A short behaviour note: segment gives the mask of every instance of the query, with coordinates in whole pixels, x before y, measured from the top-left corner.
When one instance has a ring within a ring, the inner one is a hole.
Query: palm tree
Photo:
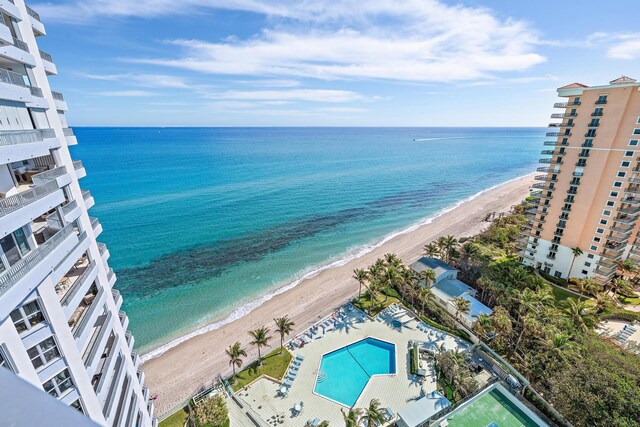
[[[618,262],[618,268],[621,272],[622,274],[621,275],[623,279],[628,275],[636,273],[637,269],[637,268],[636,264],[632,261],[628,259],[627,260],[621,261]]]
[[[329,427],[329,421],[324,420],[317,426],[320,427]]]
[[[608,283],[608,286],[613,295],[614,302],[618,302],[617,301],[616,297],[619,292],[628,293],[632,291],[631,287],[627,281],[621,278],[617,278]]]
[[[435,282],[437,277],[435,271],[431,269],[427,269],[420,273],[421,277],[425,282],[425,287],[429,288],[429,285]]]
[[[431,242],[423,247],[423,252],[425,256],[433,258],[436,258],[442,255],[439,248],[438,247],[435,243]]]
[[[437,241],[437,245],[445,258],[445,262],[449,263],[452,255],[453,254],[458,243],[457,239],[450,235],[440,237]]]
[[[359,285],[359,292],[358,297],[360,298],[361,297],[361,293],[362,287],[366,281],[368,277],[368,273],[365,270],[361,269],[354,269],[352,278],[358,281]]]
[[[597,318],[593,312],[593,310],[589,305],[587,300],[571,298],[572,299],[568,299],[568,304],[565,310],[567,316],[580,331],[585,332],[589,330],[597,322]]]
[[[366,418],[366,427],[374,427],[382,424],[386,421],[382,410],[380,406],[380,401],[377,399],[372,399],[368,407],[363,410],[363,418]]]
[[[569,268],[568,277],[571,277],[571,274],[572,270],[575,260],[577,257],[582,255],[583,253],[582,249],[578,247],[576,247],[572,249],[573,256],[572,261]]]
[[[284,337],[292,332],[295,323],[288,318],[288,314],[283,317],[275,318],[273,319],[276,325],[276,330],[280,335],[281,343],[280,350],[280,354],[282,354],[284,349],[283,345]]]
[[[573,349],[575,348],[575,344],[571,341],[571,337],[565,332],[558,332],[549,339],[544,342],[544,346],[546,350],[546,357],[551,363],[558,362],[566,363],[568,360],[570,355],[574,355]]]
[[[463,313],[469,313],[471,305],[470,301],[462,297],[457,297],[453,299],[453,303],[456,311],[455,315],[457,320],[460,320],[459,315]]]
[[[587,293],[584,282],[583,280],[576,280],[575,282],[571,283],[568,284],[568,289],[576,291],[581,294],[583,295]]]
[[[269,329],[265,326],[263,326],[249,332],[249,333],[254,339],[249,343],[256,346],[258,350],[258,362],[260,366],[262,364],[261,353],[261,347],[268,345],[268,341],[271,337],[269,335]]]
[[[486,336],[488,332],[492,331],[492,322],[491,318],[488,314],[484,314],[475,315],[474,317],[476,320],[473,326],[473,330],[479,334],[479,335]]]
[[[380,283],[376,280],[371,280],[368,285],[370,297],[370,306],[369,310],[371,311],[373,308],[374,304],[374,300],[380,288]]]
[[[431,288],[427,286],[425,286],[422,290],[422,299],[421,297],[422,303],[422,311],[424,314],[425,310],[425,306],[429,301],[430,297],[432,294]]]
[[[587,278],[583,280],[583,285],[586,292],[591,295],[594,296],[599,292],[602,290],[603,286],[599,283],[594,280],[594,279]]]
[[[247,356],[246,350],[242,348],[240,342],[236,342],[227,349],[225,351],[229,359],[229,365],[231,365],[233,370],[233,374],[232,379],[236,376],[236,367],[241,368],[243,360],[242,358]]]
[[[344,421],[345,421],[345,427],[357,427],[359,422],[359,413],[360,411],[358,409],[350,408],[348,412],[346,412],[344,408],[341,408],[342,413]]]

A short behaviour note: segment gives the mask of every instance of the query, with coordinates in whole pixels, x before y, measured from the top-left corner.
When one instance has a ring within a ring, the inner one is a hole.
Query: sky
[[[602,85],[622,75],[640,78],[640,30],[637,25],[637,0],[562,0],[465,0],[458,2],[438,0],[54,0],[47,2],[34,0],[28,4],[40,14],[48,34],[39,40],[40,48],[53,56],[60,75],[50,78],[52,89],[63,93],[70,107],[69,123],[76,126],[546,126],[558,87],[577,81],[589,85]]]

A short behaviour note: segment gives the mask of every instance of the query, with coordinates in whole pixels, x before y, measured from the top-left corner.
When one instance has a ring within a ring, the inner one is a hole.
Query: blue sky
[[[640,31],[637,26],[637,0],[584,1],[430,0],[186,0],[59,0],[29,3],[42,17],[49,34],[40,40],[40,47],[54,56],[60,75],[51,78],[52,89],[63,92],[70,106],[69,122],[77,126],[539,126],[546,126],[557,87],[576,81],[591,85],[603,84],[623,74],[640,78]]]

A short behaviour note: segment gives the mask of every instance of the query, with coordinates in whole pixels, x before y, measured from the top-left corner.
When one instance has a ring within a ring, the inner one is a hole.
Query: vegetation
[[[207,399],[193,406],[192,420],[194,427],[222,427],[229,424],[228,413],[225,401],[221,394],[219,394],[209,399]]]
[[[418,350],[417,345],[414,344],[411,348],[409,354],[409,359],[410,373],[416,375],[419,369],[419,354]]]
[[[243,358],[247,356],[246,350],[242,349],[240,342],[236,342],[236,343],[232,345],[227,349],[225,351],[229,359],[229,364],[233,370],[232,381],[235,376],[236,367],[239,368],[241,367],[243,362]]]
[[[280,353],[282,354],[284,350],[284,338],[292,332],[295,323],[289,319],[287,315],[283,317],[273,319],[276,325],[276,331],[280,336]]]
[[[269,334],[269,330],[265,325],[256,329],[249,332],[249,333],[253,339],[250,343],[253,345],[255,345],[258,351],[258,365],[262,365],[261,348],[267,346],[270,338],[271,338]]]
[[[183,427],[189,418],[188,407],[184,407],[171,415],[165,419],[159,422],[159,427]]]
[[[349,410],[341,409],[343,417],[345,423],[345,427],[359,427],[357,426],[374,427],[383,424],[385,421],[385,414],[378,399],[372,399],[367,408],[350,408]]]
[[[449,350],[439,352],[436,358],[436,369],[439,378],[439,382],[444,383],[445,392],[448,392],[447,387],[453,388],[453,395],[451,396],[454,400],[458,400],[467,396],[477,390],[479,386],[477,381],[469,370],[463,354],[457,351]]]
[[[266,355],[262,360],[262,364],[260,364],[256,361],[235,375],[233,385],[234,392],[244,387],[262,375],[266,375],[280,381],[286,372],[292,357],[288,350],[281,354],[280,352],[280,348],[278,348]]]

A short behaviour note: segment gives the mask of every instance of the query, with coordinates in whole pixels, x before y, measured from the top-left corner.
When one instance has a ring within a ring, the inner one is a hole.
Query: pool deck
[[[373,376],[354,405],[358,408],[366,407],[373,398],[379,399],[382,408],[390,407],[395,414],[409,403],[436,389],[436,385],[432,363],[422,362],[427,374],[422,383],[414,380],[408,369],[408,341],[430,342],[434,346],[442,346],[446,349],[464,349],[469,345],[457,337],[447,334],[436,340],[434,332],[430,336],[417,328],[419,322],[411,313],[399,306],[394,313],[389,315],[385,320],[372,320],[356,309],[345,311],[345,321],[332,330],[318,336],[306,345],[293,351],[294,356],[300,355],[304,357],[298,373],[286,397],[277,396],[280,384],[264,377],[251,384],[248,388],[239,391],[237,395],[257,413],[266,425],[279,425],[270,421],[275,417],[285,415],[284,425],[294,427],[306,425],[307,421],[317,418],[329,421],[331,425],[340,425],[344,423],[341,412],[344,406],[314,393],[316,376],[323,355],[344,346],[368,337],[390,342],[396,344],[396,363],[397,375]],[[304,403],[302,413],[294,416],[292,412],[293,405]],[[390,323],[394,320],[399,320],[404,325],[399,329],[393,328]]]

